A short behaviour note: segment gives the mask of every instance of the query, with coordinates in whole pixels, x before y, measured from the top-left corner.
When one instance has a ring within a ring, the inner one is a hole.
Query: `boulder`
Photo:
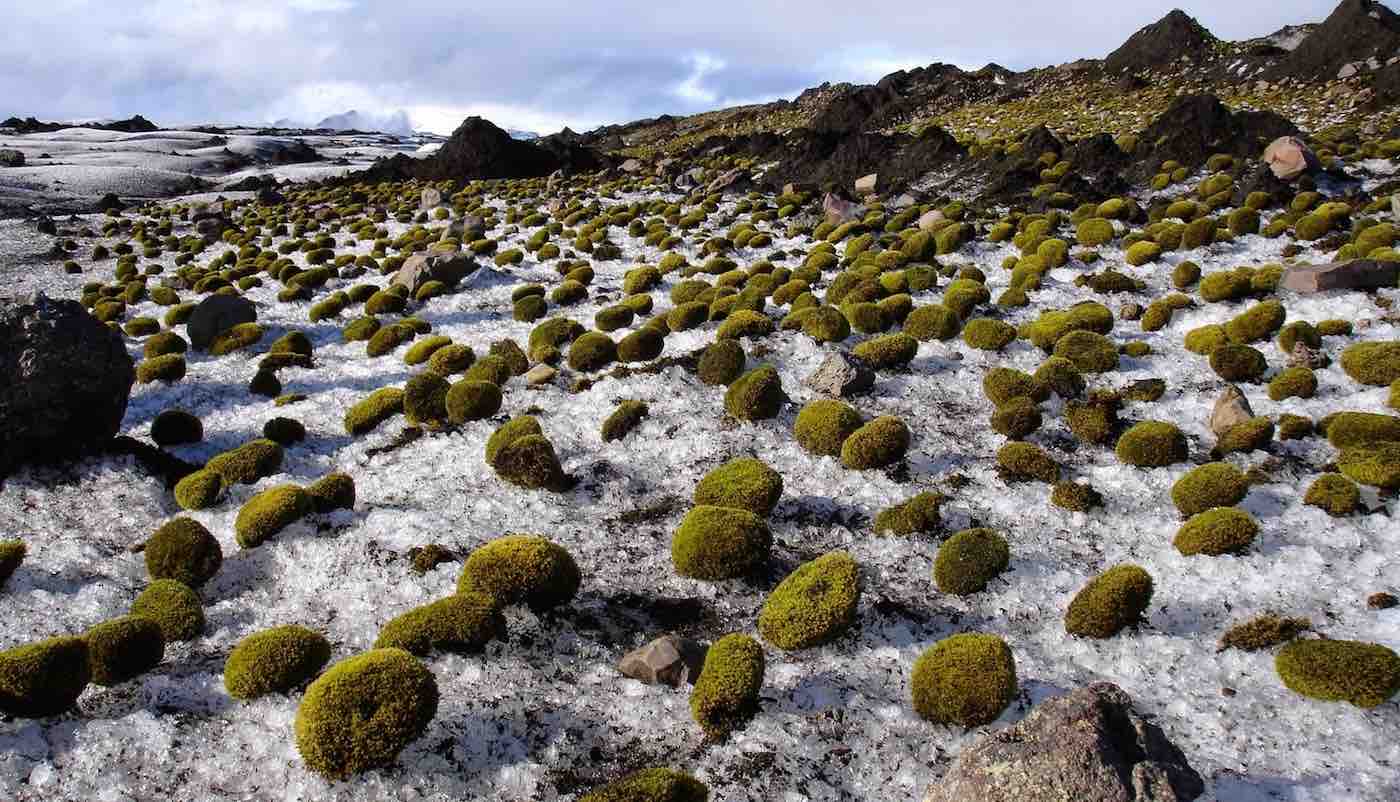
[[[635,158],[629,158],[622,163],[619,168],[622,172],[631,174],[640,172],[644,166],[640,160]]]
[[[856,180],[853,185],[854,191],[857,195],[862,197],[875,194],[878,181],[878,174],[872,173],[861,177]]]
[[[1394,287],[1400,275],[1400,262],[1358,259],[1345,262],[1316,265],[1295,265],[1287,268],[1280,281],[1280,287],[1301,294],[1309,294],[1334,290],[1359,290]]]
[[[752,182],[747,172],[742,169],[734,169],[725,172],[714,179],[707,185],[706,190],[709,194],[719,192],[730,193],[746,191],[752,187]]]
[[[1041,703],[1023,720],[1012,727],[985,735],[962,751],[948,772],[930,788],[924,802],[1025,802],[1029,800],[1075,800],[1079,802],[1188,802],[1204,793],[1204,781],[1160,729],[1137,714],[1127,694],[1112,683],[1098,683]]]
[[[126,207],[115,193],[105,193],[99,200],[96,207],[97,211],[102,212],[109,212],[107,211],[119,212],[124,211]]]
[[[803,384],[816,392],[830,397],[848,398],[868,392],[874,386],[875,372],[861,360],[847,353],[838,351],[827,356],[817,370],[806,378]]]
[[[860,220],[865,212],[864,207],[828,192],[823,199],[823,209],[826,221],[835,225]]]
[[[547,364],[540,363],[536,365],[527,371],[524,375],[524,379],[528,386],[534,387],[552,382],[558,373],[557,369]]]
[[[134,364],[119,333],[93,318],[79,303],[69,300],[51,300],[40,294],[25,302],[0,300],[0,428],[5,439],[0,451],[0,477],[22,464],[68,460],[96,452],[114,437],[125,414],[135,374]]]
[[[17,150],[9,149],[0,149],[0,167],[23,167],[25,164],[25,157],[23,153]]]
[[[252,302],[240,296],[215,294],[207,297],[194,308],[186,324],[187,337],[192,347],[199,350],[206,350],[217,337],[238,324],[256,322],[257,318],[256,308]]]
[[[936,209],[926,212],[918,218],[918,226],[921,231],[927,232],[933,230],[937,225],[937,223],[944,221],[946,218],[941,210]]]
[[[618,670],[625,676],[651,684],[665,684],[675,688],[688,683],[693,684],[703,666],[707,650],[704,644],[674,635],[667,635],[656,639],[628,653],[619,661]]]
[[[211,244],[220,240],[224,231],[232,227],[230,223],[220,214],[213,214],[199,218],[195,223],[195,229],[206,244]]]
[[[469,254],[461,252],[418,253],[406,260],[395,275],[391,283],[403,285],[413,294],[430,280],[440,281],[450,286],[454,286],[479,267]]]
[[[442,193],[434,187],[427,187],[422,190],[420,201],[420,208],[424,211],[431,211],[442,205],[443,202]]]
[[[256,199],[257,203],[266,206],[273,206],[280,205],[286,202],[285,196],[273,187],[265,186],[257,190]]]
[[[1320,169],[1320,163],[1313,151],[1300,139],[1294,136],[1283,136],[1276,139],[1267,146],[1262,156],[1262,161],[1266,163],[1277,178],[1286,181],[1291,181],[1306,173]]]
[[[1254,414],[1247,398],[1239,388],[1233,384],[1227,386],[1215,402],[1209,422],[1210,429],[1218,438],[1236,425],[1253,419]]]

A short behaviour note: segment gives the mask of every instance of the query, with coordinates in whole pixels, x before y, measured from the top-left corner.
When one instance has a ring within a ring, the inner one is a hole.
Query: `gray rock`
[[[674,635],[664,635],[628,653],[619,661],[618,670],[625,676],[652,684],[664,684],[675,687],[694,682],[703,666],[707,648],[704,644]]]
[[[69,300],[53,300],[39,295],[26,304],[0,299],[0,431],[5,432],[0,449],[0,477],[25,463],[65,461],[95,452],[115,436],[124,417],[135,376],[134,364],[119,333],[93,318],[79,303]]]
[[[256,308],[252,302],[243,297],[220,294],[215,294],[207,297],[194,308],[186,325],[186,333],[192,347],[201,350],[206,350],[215,338],[239,324],[257,321]]]
[[[431,280],[440,281],[450,286],[455,286],[479,267],[471,256],[463,252],[437,252],[435,253],[418,253],[406,260],[392,279],[391,284],[399,284],[406,287],[411,294],[416,293],[421,286]]]
[[[23,167],[25,164],[25,156],[21,151],[10,149],[0,149],[0,167]]]
[[[963,751],[948,772],[930,788],[924,802],[1029,802],[1043,800],[1086,802],[1189,802],[1204,793],[1204,781],[1158,727],[1136,714],[1126,693],[1112,683],[1098,683],[1040,703],[1024,720],[1010,728],[986,735]]]
[[[559,372],[553,367],[544,363],[536,365],[528,370],[524,375],[524,379],[528,386],[538,386],[552,382]]]
[[[1209,422],[1212,431],[1218,438],[1236,425],[1251,420],[1254,414],[1247,398],[1239,388],[1233,384],[1227,386],[1215,402]]]
[[[622,172],[631,174],[641,172],[644,166],[640,160],[635,158],[629,158],[622,163],[619,168]]]
[[[836,225],[860,220],[865,212],[864,207],[829,193],[823,197],[823,210],[826,222]]]
[[[874,386],[875,372],[861,360],[843,351],[837,351],[827,356],[818,369],[804,380],[803,384],[818,393],[833,397],[849,398],[867,392]]]
[[[443,201],[441,192],[435,188],[431,187],[427,187],[422,190],[420,201],[420,208],[424,211],[431,211],[442,205]]]
[[[1301,341],[1297,341],[1287,357],[1287,367],[1303,367],[1311,369],[1318,369],[1327,367],[1331,361],[1327,355],[1319,350],[1313,349]]]
[[[1288,267],[1281,278],[1280,287],[1301,294],[1308,294],[1333,290],[1371,289],[1394,286],[1400,277],[1400,262],[1358,259],[1345,262],[1317,265],[1297,265]]]

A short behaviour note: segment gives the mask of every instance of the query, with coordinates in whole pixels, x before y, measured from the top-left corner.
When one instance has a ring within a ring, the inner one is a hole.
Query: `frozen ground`
[[[980,377],[997,363],[1032,371],[1044,356],[1022,339],[997,356],[952,343],[924,343],[908,371],[883,373],[861,412],[902,416],[915,433],[906,467],[857,473],[800,450],[791,434],[796,410],[813,396],[801,383],[827,352],[804,336],[784,331],[745,345],[751,361],[776,364],[791,402],[776,420],[738,425],[723,420],[722,394],[677,367],[568,393],[566,381],[534,391],[512,380],[500,416],[371,457],[405,425],[397,418],[362,439],[344,435],[343,412],[373,389],[407,380],[402,351],[369,360],[361,343],[341,344],[337,322],[307,324],[305,304],[277,304],[274,284],[250,291],[269,332],[260,348],[295,327],[316,343],[316,368],[283,370],[284,389],[310,398],[284,409],[246,391],[257,355],[191,356],[184,381],[136,387],[122,431],[143,439],[159,410],[183,406],[203,419],[207,440],[175,451],[194,461],[259,436],[264,420],[286,414],[306,423],[309,440],[288,450],[282,474],[236,489],[219,508],[193,514],[221,540],[227,560],[203,593],[209,626],[198,641],[171,646],[158,669],[124,686],[86,690],[75,713],[50,720],[0,722],[0,797],[17,799],[564,800],[627,769],[660,764],[688,770],[710,785],[713,800],[917,800],[960,750],[979,735],[923,722],[909,705],[909,672],[918,653],[945,635],[973,629],[1001,634],[1013,648],[1023,693],[992,728],[1019,721],[1036,701],[1097,679],[1119,683],[1165,730],[1207,780],[1207,801],[1400,799],[1400,702],[1369,710],[1308,700],[1283,688],[1268,653],[1215,652],[1224,628],[1266,611],[1309,617],[1324,634],[1400,647],[1400,610],[1368,611],[1367,594],[1400,588],[1395,498],[1364,491],[1365,513],[1338,520],[1300,502],[1308,482],[1335,454],[1321,438],[1273,443],[1273,453],[1232,454],[1229,461],[1269,472],[1242,503],[1263,526],[1258,543],[1242,556],[1183,558],[1170,543],[1180,522],[1167,490],[1192,464],[1149,470],[1124,467],[1107,448],[1082,446],[1068,433],[1053,399],[1033,440],[1104,494],[1107,506],[1086,516],[1051,506],[1046,485],[1001,482]],[[242,636],[291,622],[324,630],[341,659],[368,648],[389,618],[454,590],[455,563],[420,577],[409,571],[408,548],[436,541],[465,551],[510,531],[540,532],[569,548],[585,575],[579,598],[546,619],[512,610],[509,639],[476,656],[435,655],[427,660],[443,694],[436,719],[392,769],[334,785],[304,770],[290,736],[298,696],[236,702],[222,692],[222,660]],[[148,579],[142,558],[127,551],[179,510],[161,484],[124,459],[94,459],[64,470],[25,470],[0,487],[0,537],[24,537],[31,555],[0,596],[0,648],[85,628],[124,612]],[[789,655],[770,648],[759,717],[724,745],[703,745],[683,692],[624,679],[612,668],[622,653],[672,627],[703,638],[752,629],[766,592],[799,563],[836,548],[850,550],[866,573],[857,629],[829,647]],[[668,543],[700,475],[727,459],[756,454],[783,474],[787,487],[772,520],[774,562],[761,580],[710,584],[676,577]],[[1189,434],[1193,461],[1204,462],[1213,441],[1206,424],[1220,379],[1180,342],[1189,328],[1237,315],[1245,303],[1199,304],[1154,334],[1120,320],[1111,337],[1149,342],[1154,352],[1092,382],[1107,387],[1156,376],[1169,386],[1160,402],[1129,404],[1124,418],[1173,420]],[[1011,570],[968,599],[939,595],[930,578],[937,537],[874,537],[869,526],[876,510],[930,488],[948,492],[947,529],[991,525],[1011,542]],[[238,506],[256,491],[286,481],[309,482],[334,468],[356,479],[356,510],[298,524],[257,550],[239,551],[232,534]],[[1126,560],[1146,566],[1157,586],[1145,625],[1104,642],[1067,637],[1061,619],[1071,596],[1097,571]],[[524,281],[558,282],[554,267],[527,260],[504,277],[430,302],[417,314],[479,354],[502,336],[524,343],[531,326],[510,319],[510,289]],[[485,439],[499,422],[532,408],[579,486],[563,495],[516,490],[495,477],[482,458]],[[1166,293],[1173,264],[1190,258],[1208,270],[1277,261],[1286,241],[1247,237],[1133,268],[1110,246],[1102,263],[1148,281],[1150,294],[1097,297],[1112,309]],[[76,277],[26,255],[47,248],[32,235],[0,226],[0,279],[68,298],[111,263]],[[1258,415],[1384,409],[1384,388],[1361,390],[1336,366],[1321,370],[1316,398],[1272,403],[1258,385],[1246,390]],[[1354,319],[1360,340],[1400,339],[1370,295],[1285,297],[1290,320]],[[597,263],[591,299],[563,312],[582,323],[621,297],[621,275],[638,259],[654,264],[661,254],[614,227],[624,259]],[[1054,271],[1030,307],[1007,313],[1013,323],[1095,295],[1070,283],[1082,264]],[[652,415],[623,442],[602,443],[599,424],[626,397],[647,401]],[[978,243],[943,261],[981,266],[995,298],[1010,277],[999,265],[1013,248]],[[684,354],[713,340],[713,325],[667,337],[666,355]],[[652,294],[664,313],[676,273]],[[492,231],[505,249],[529,236]],[[1271,342],[1261,346],[1276,370],[1284,357]],[[778,232],[774,248],[806,248]],[[1335,358],[1344,340],[1324,341]],[[132,313],[161,315],[146,303]]]
[[[367,166],[377,158],[397,154],[422,155],[421,148],[441,142],[439,137],[417,136],[404,138],[378,134],[294,135],[269,135],[250,130],[233,130],[222,135],[182,130],[165,130],[147,133],[126,133],[87,128],[70,128],[52,132],[22,135],[0,133],[0,148],[20,150],[26,157],[25,167],[0,169],[0,213],[28,209],[53,213],[79,212],[93,210],[96,200],[108,192],[130,199],[167,198],[199,190],[225,187],[247,178],[269,174],[279,180],[313,180],[336,176]],[[322,158],[318,161],[283,164],[301,143],[311,148]]]

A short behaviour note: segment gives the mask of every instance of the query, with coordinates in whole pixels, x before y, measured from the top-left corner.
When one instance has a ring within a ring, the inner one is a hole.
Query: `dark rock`
[[[1026,802],[1030,800],[1074,800],[1078,802],[1186,802],[1202,795],[1205,783],[1160,729],[1137,714],[1128,695],[1112,683],[1098,683],[1041,703],[1020,724],[985,736],[962,752],[948,772],[930,788],[924,802]]]
[[[103,212],[112,211],[121,212],[127,207],[123,204],[115,193],[106,193],[100,199],[97,204],[97,211]]]
[[[220,294],[215,294],[207,297],[194,308],[186,325],[186,333],[192,347],[204,351],[219,335],[242,323],[256,322],[257,317],[256,308],[252,302],[243,297]]]
[[[1146,158],[1139,170],[1154,172],[1161,163],[1168,160],[1175,160],[1188,167],[1199,166],[1216,153],[1227,153],[1246,158],[1254,158],[1271,142],[1279,137],[1299,134],[1297,126],[1276,113],[1250,111],[1232,112],[1215,95],[1200,94],[1180,96],[1138,136],[1141,143],[1151,143],[1147,152],[1137,154]]]
[[[416,254],[405,261],[391,283],[400,284],[409,289],[411,294],[416,293],[423,284],[430,280],[440,281],[450,286],[454,286],[479,267],[469,254],[460,252],[438,253]]]
[[[1289,182],[1279,178],[1268,164],[1260,164],[1236,182],[1237,189],[1232,199],[1233,206],[1243,206],[1250,193],[1263,192],[1269,195],[1273,205],[1284,206],[1291,202],[1295,193],[1294,187]]]
[[[821,394],[833,397],[848,398],[867,392],[874,386],[875,372],[861,360],[847,353],[839,351],[829,355],[822,363],[817,370],[804,380],[804,385]]]
[[[651,684],[665,684],[675,688],[696,681],[704,662],[708,647],[701,643],[675,635],[667,635],[656,639],[628,653],[619,661],[618,670],[625,676]]]
[[[1105,58],[1104,69],[1109,72],[1137,71],[1168,66],[1185,56],[1191,58],[1208,54],[1215,38],[1204,26],[1179,9],[1174,9],[1162,19],[1137,31],[1118,48]]]
[[[1390,609],[1400,605],[1400,601],[1394,595],[1387,592],[1378,592],[1368,596],[1367,601],[1368,608],[1377,610]]]
[[[0,167],[23,167],[25,164],[25,156],[21,151],[10,149],[0,149]]]
[[[1328,18],[1316,28],[1267,75],[1271,79],[1289,77],[1307,81],[1336,79],[1343,67],[1374,59],[1382,64],[1400,52],[1400,18],[1384,4],[1370,0],[1343,0]]]
[[[607,161],[599,154],[559,134],[528,141],[515,140],[506,132],[483,118],[474,116],[466,119],[435,154],[420,160],[403,154],[378,161],[366,171],[347,176],[346,181],[371,180],[403,180],[416,178],[424,181],[528,178],[545,177],[562,168],[566,173],[600,169]]]
[[[75,300],[52,300],[40,295],[27,302],[0,301],[0,431],[4,431],[4,443],[0,450],[0,476],[25,463],[63,461],[94,453],[112,440],[122,422],[135,376],[134,365],[118,332],[97,321]]]
[[[1346,262],[1317,265],[1296,265],[1287,267],[1279,284],[1280,288],[1303,294],[1308,294],[1333,290],[1371,289],[1394,286],[1400,276],[1400,263],[1376,260],[1354,260]]]

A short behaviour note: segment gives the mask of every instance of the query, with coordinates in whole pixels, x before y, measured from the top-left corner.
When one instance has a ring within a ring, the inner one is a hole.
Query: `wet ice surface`
[[[774,420],[736,426],[722,421],[722,393],[678,369],[599,382],[583,394],[509,382],[501,415],[370,457],[404,427],[401,417],[356,440],[344,435],[342,414],[373,389],[407,380],[402,351],[369,360],[361,343],[341,344],[337,321],[307,324],[307,304],[277,304],[275,283],[249,291],[269,332],[259,348],[220,359],[191,353],[183,382],[135,387],[122,432],[143,439],[159,410],[183,406],[204,420],[205,442],[173,450],[195,461],[259,436],[264,421],[282,414],[304,422],[310,437],[288,450],[281,474],[233,490],[221,507],[191,514],[219,538],[227,560],[203,592],[209,626],[201,639],[171,646],[157,670],[115,689],[88,688],[74,713],[53,720],[0,722],[0,796],[17,799],[558,800],[642,765],[669,765],[695,772],[720,800],[914,800],[977,735],[922,722],[909,705],[908,676],[919,651],[952,632],[976,630],[1001,634],[1013,648],[1023,694],[993,727],[1015,723],[1039,700],[1099,679],[1121,684],[1208,779],[1207,799],[1386,800],[1400,795],[1400,707],[1394,700],[1371,711],[1309,700],[1285,690],[1273,671],[1271,653],[1215,652],[1223,628],[1266,611],[1309,617],[1324,634],[1400,646],[1400,611],[1368,611],[1365,595],[1400,586],[1394,497],[1363,496],[1372,513],[1336,520],[1300,501],[1317,470],[1335,455],[1323,439],[1275,442],[1274,452],[1230,455],[1241,468],[1270,462],[1271,482],[1253,487],[1243,504],[1263,527],[1257,544],[1244,556],[1182,558],[1170,542],[1180,523],[1167,492],[1191,464],[1147,471],[1121,465],[1107,448],[1078,446],[1051,401],[1035,441],[1105,496],[1106,508],[1085,516],[1052,507],[1044,484],[1005,484],[996,475],[981,374],[998,363],[1032,371],[1045,357],[1024,340],[997,356],[952,343],[923,343],[908,372],[881,372],[874,394],[855,402],[864,415],[899,414],[915,433],[905,470],[853,472],[800,450],[790,434],[796,411],[812,394],[801,383],[826,353],[808,338],[785,331],[746,345],[751,364],[774,363],[793,402]],[[392,769],[333,784],[303,770],[290,734],[299,694],[238,703],[222,693],[222,660],[242,636],[291,622],[325,631],[339,660],[368,648],[387,619],[454,590],[455,563],[420,577],[408,570],[407,549],[436,541],[463,552],[510,531],[540,532],[567,547],[585,574],[578,599],[545,619],[512,609],[509,639],[476,656],[435,655],[428,659],[443,695],[436,719]],[[0,487],[0,537],[23,536],[31,554],[1,595],[0,648],[83,629],[125,611],[147,580],[143,560],[127,550],[178,511],[171,494],[127,459],[105,458],[62,469],[24,470]],[[698,599],[705,614],[681,629],[709,639],[730,631],[750,632],[767,591],[797,564],[835,548],[848,549],[866,571],[857,630],[827,647],[787,655],[770,648],[759,717],[724,745],[703,745],[683,691],[641,685],[614,672],[618,657],[666,628],[638,597]],[[774,563],[760,580],[706,584],[674,575],[668,541],[701,474],[742,454],[760,457],[785,476],[785,496],[773,516]],[[1160,333],[1118,321],[1112,339],[1148,341],[1154,352],[1092,382],[1106,387],[1157,376],[1170,388],[1158,403],[1130,403],[1124,418],[1172,420],[1186,431],[1197,463],[1214,443],[1205,424],[1220,383],[1203,359],[1181,348],[1186,330],[1238,314],[1244,302],[1185,309]],[[937,537],[875,538],[868,525],[878,509],[931,488],[951,493],[946,527],[995,526],[1011,543],[1011,568],[984,592],[965,599],[938,594],[930,578]],[[357,480],[356,510],[306,519],[252,552],[237,549],[232,525],[240,504],[259,490],[288,481],[307,483],[332,470],[346,470]],[[1062,611],[1089,576],[1124,560],[1146,566],[1158,587],[1145,626],[1103,642],[1066,637]],[[557,282],[557,272],[528,258],[503,280],[430,301],[416,313],[480,354],[502,336],[524,344],[531,326],[510,319],[510,290],[524,281]],[[578,487],[562,495],[521,491],[499,481],[482,460],[484,440],[500,421],[533,408]],[[1149,282],[1150,294],[1097,297],[1111,308],[1167,293],[1172,265],[1190,258],[1209,270],[1277,261],[1285,241],[1248,237],[1133,268],[1110,246],[1102,262]],[[49,239],[0,223],[0,265],[6,284],[73,298],[84,281],[110,277],[110,262],[75,277],[40,259]],[[1317,397],[1272,403],[1259,385],[1246,389],[1257,415],[1384,409],[1385,388],[1360,390],[1336,365],[1320,371]],[[262,349],[292,327],[316,343],[316,367],[281,371],[285,391],[310,397],[284,409],[245,391]],[[1290,320],[1371,320],[1355,340],[1400,338],[1369,295],[1286,297]],[[589,301],[561,311],[587,325],[596,311],[621,299],[621,276],[638,259],[654,264],[661,254],[614,228],[624,259],[598,263]],[[1031,307],[1007,313],[1013,323],[1094,295],[1070,283],[1082,265],[1053,271]],[[599,424],[624,397],[647,401],[652,415],[625,441],[602,443]],[[1010,277],[999,265],[1013,248],[979,243],[944,261],[981,266],[995,298]],[[714,325],[667,337],[666,355],[684,354],[712,341]],[[677,273],[652,293],[664,313]],[[624,512],[657,509],[640,525],[621,522]],[[1268,342],[1261,346],[1276,371],[1284,356]],[[504,249],[529,237],[496,230]],[[775,248],[809,247],[778,232]],[[1329,337],[1323,345],[1335,357],[1348,339]],[[130,314],[162,316],[148,301]],[[763,257],[743,251],[741,266]],[[951,474],[971,481],[953,490]]]

